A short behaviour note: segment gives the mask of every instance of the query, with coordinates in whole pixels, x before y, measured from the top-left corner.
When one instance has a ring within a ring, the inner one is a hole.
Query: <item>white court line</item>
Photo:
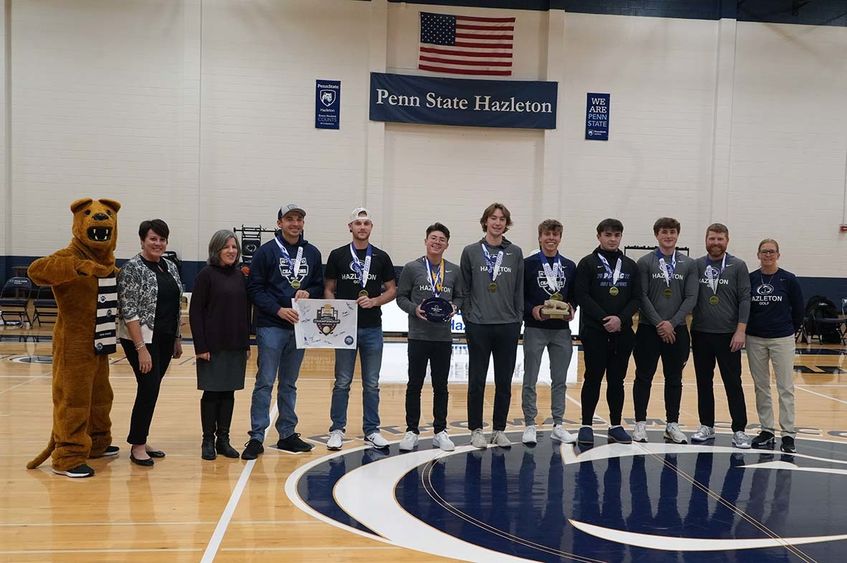
[[[835,401],[843,404],[847,404],[847,401],[840,399],[824,394],[813,391],[800,386],[795,386],[800,390],[817,396]]]
[[[248,481],[257,460],[248,460],[231,495],[226,507],[220,518],[201,559],[201,563],[211,563],[215,557],[225,534],[230,521]],[[279,413],[275,403],[270,413],[270,419],[269,424],[265,431],[266,434],[273,425]]]
[[[17,388],[35,381],[41,377],[37,376],[26,381],[19,383],[1,391],[0,390],[0,395],[4,394]]]

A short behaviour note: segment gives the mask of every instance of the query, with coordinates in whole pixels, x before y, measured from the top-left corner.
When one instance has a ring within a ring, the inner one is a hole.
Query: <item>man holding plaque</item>
[[[635,338],[634,358],[636,365],[636,376],[633,389],[636,422],[632,437],[636,442],[647,442],[646,426],[647,412],[653,378],[657,369],[658,361],[661,356],[665,383],[664,392],[666,419],[664,440],[671,443],[684,444],[688,442],[678,423],[682,389],[682,373],[689,356],[690,340],[686,318],[697,302],[698,289],[696,264],[691,258],[675,250],[680,231],[680,224],[676,219],[664,217],[654,222],[653,231],[658,243],[657,250],[641,257],[637,262],[641,284],[641,301],[639,323]]]
[[[356,349],[335,349],[335,381],[332,393],[330,417],[332,422],[326,448],[337,451],[342,448],[347,419],[347,410],[350,387],[353,377],[357,351],[361,361],[363,393],[363,429],[365,442],[377,448],[386,448],[388,443],[379,432],[379,380],[383,347],[383,338],[380,307],[396,297],[396,287],[394,267],[389,255],[369,242],[373,225],[367,209],[359,207],[352,211],[348,226],[353,238],[350,243],[332,251],[326,263],[324,298],[354,300],[358,303]]]
[[[461,304],[461,297],[458,292],[459,266],[443,259],[443,254],[449,245],[450,232],[448,228],[440,223],[435,223],[426,229],[425,247],[427,253],[422,257],[406,264],[401,273],[397,296],[397,305],[409,315],[408,352],[408,381],[405,398],[407,431],[399,446],[400,451],[411,451],[419,440],[420,403],[421,393],[429,362],[434,397],[433,404],[433,446],[446,451],[453,451],[455,447],[446,430],[448,403],[448,380],[452,351],[452,334],[449,320]]]
[[[256,308],[256,336],[258,352],[256,380],[252,396],[250,438],[242,455],[242,459],[255,459],[264,451],[263,444],[265,430],[269,423],[269,408],[275,378],[279,377],[277,402],[279,415],[276,424],[280,439],[276,445],[280,449],[296,452],[311,451],[312,445],[300,439],[295,431],[298,420],[295,410],[297,392],[296,383],[305,351],[296,347],[294,327],[298,320],[298,313],[291,307],[294,299],[321,298],[323,291],[322,260],[320,251],[303,238],[305,211],[298,205],[291,203],[279,208],[277,225],[280,229],[272,240],[262,245],[253,257],[247,287],[248,293]]]
[[[725,387],[733,430],[732,445],[742,449],[751,448],[751,439],[745,432],[747,421],[745,398],[741,381],[741,349],[745,346],[747,324],[751,305],[751,288],[748,269],[744,261],[727,253],[729,238],[727,226],[716,222],[707,228],[705,243],[707,255],[696,260],[699,286],[698,300],[693,312],[692,331],[692,350],[697,384],[700,427],[691,437],[692,442],[703,442],[715,439],[714,425],[715,412],[713,380],[716,361]]]
[[[601,383],[605,374],[607,385],[606,396],[610,411],[608,437],[608,442],[631,443],[631,437],[620,424],[624,399],[624,380],[634,343],[632,320],[640,302],[640,282],[636,263],[619,250],[624,225],[617,219],[604,219],[596,228],[599,245],[590,255],[583,258],[577,267],[575,294],[577,303],[581,308],[582,325],[580,335],[584,351],[585,373],[581,394],[582,410],[582,423],[577,440],[580,445],[591,446],[594,442],[592,425],[596,407],[599,400]]]
[[[523,271],[524,267],[522,250],[502,236],[512,224],[509,210],[501,203],[492,203],[484,211],[480,221],[484,236],[481,240],[464,248],[461,257],[461,282],[464,299],[462,310],[468,344],[469,373],[467,407],[469,427],[472,431],[471,444],[478,448],[486,448],[488,443],[483,432],[483,407],[485,388],[490,357],[494,357],[495,394],[491,443],[503,448],[512,444],[505,434],[505,430],[511,397],[511,383],[516,361],[516,353],[524,307]]]
[[[531,445],[537,443],[536,416],[536,385],[544,348],[548,350],[550,362],[552,415],[554,425],[551,438],[564,443],[572,443],[576,440],[562,425],[564,415],[567,371],[571,361],[573,347],[569,322],[574,317],[574,282],[577,264],[559,254],[558,249],[562,239],[563,227],[559,220],[547,219],[538,225],[539,252],[526,258],[524,262],[524,373],[522,393],[522,408],[526,426],[522,438],[522,443]]]

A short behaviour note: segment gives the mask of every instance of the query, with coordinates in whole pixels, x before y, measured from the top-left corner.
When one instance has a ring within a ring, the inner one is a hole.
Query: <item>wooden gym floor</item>
[[[373,540],[330,525],[299,510],[284,492],[285,481],[294,469],[328,454],[322,442],[329,424],[329,401],[333,380],[331,351],[307,351],[298,386],[299,433],[317,444],[312,453],[296,455],[269,449],[254,463],[220,458],[213,462],[200,460],[199,392],[196,388],[192,345],[186,345],[184,358],[174,361],[164,381],[149,441],[168,454],[151,469],[129,464],[125,437],[136,386],[132,372],[120,353],[113,356],[111,379],[115,397],[112,413],[114,443],[122,448],[118,458],[93,460],[96,477],[76,480],[51,474],[48,461],[37,470],[26,471],[25,464],[47,444],[51,425],[51,365],[37,360],[51,354],[51,342],[33,337],[50,331],[27,331],[28,341],[16,342],[21,331],[6,327],[0,329],[0,473],[4,488],[0,514],[0,560],[7,561],[159,561],[244,560],[311,561],[330,558],[336,561],[431,561],[439,558]],[[802,345],[796,358],[796,397],[799,438],[806,436],[847,444],[847,356],[843,347]],[[381,416],[384,436],[398,441],[404,432],[404,384],[381,385]],[[249,409],[256,354],[252,355],[245,390],[236,393],[232,443],[241,450],[249,425]],[[686,367],[681,422],[689,435],[696,427],[696,396],[692,362]],[[351,392],[348,437],[357,436],[344,450],[360,445],[358,431],[361,418],[361,388],[357,377]],[[466,420],[465,385],[450,385],[450,423]],[[663,419],[662,376],[657,374],[649,416]],[[578,420],[580,383],[569,386],[566,419]],[[744,364],[748,415],[751,425],[758,422],[745,357]],[[627,380],[626,427],[632,428],[631,384],[634,371],[631,365]],[[729,420],[720,383],[715,386],[719,421]],[[520,387],[513,387],[510,421],[520,418]],[[549,387],[539,387],[539,412],[545,414],[549,404]],[[431,396],[425,388],[422,410],[425,422],[431,410]],[[486,393],[485,417],[490,421],[493,386]],[[270,428],[265,445],[273,445],[279,436]],[[597,414],[604,418],[608,412],[602,397]],[[453,427],[451,434],[457,438],[466,431]]]

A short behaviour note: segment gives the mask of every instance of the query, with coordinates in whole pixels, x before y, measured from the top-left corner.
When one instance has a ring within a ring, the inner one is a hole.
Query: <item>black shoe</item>
[[[239,458],[239,452],[232,447],[230,443],[228,434],[219,434],[215,446],[217,453],[225,457],[235,459]]]
[[[64,475],[68,477],[75,478],[82,478],[91,477],[95,475],[94,469],[84,463],[73,468],[66,470],[58,470],[52,467],[52,470],[55,474]]]
[[[98,458],[105,457],[117,456],[120,450],[119,446],[109,445],[100,455],[94,456],[89,456],[90,459],[94,459]]]
[[[792,453],[792,454],[797,452],[794,438],[791,436],[783,436],[781,440],[781,444],[780,451],[787,453]]]
[[[261,442],[255,439],[251,439],[245,444],[245,448],[241,455],[241,459],[248,460],[253,460],[257,458],[257,457],[265,451]]]
[[[302,440],[299,433],[295,433],[284,439],[280,439],[277,443],[277,449],[293,452],[310,452],[314,446]]]
[[[147,449],[146,452],[151,458],[164,458],[166,455],[164,451]]]
[[[151,467],[154,465],[154,461],[152,458],[142,459],[136,458],[131,452],[129,458],[132,463],[145,467]]]
[[[214,438],[210,437],[204,437],[202,442],[201,451],[201,458],[205,460],[216,460],[216,450],[215,445]]]
[[[775,445],[775,439],[774,434],[766,430],[762,430],[757,436],[752,439],[751,444],[752,448],[757,449],[773,449]]]
[[[577,441],[579,445],[589,446],[587,445],[593,446],[594,442],[593,428],[586,426],[579,428]]]

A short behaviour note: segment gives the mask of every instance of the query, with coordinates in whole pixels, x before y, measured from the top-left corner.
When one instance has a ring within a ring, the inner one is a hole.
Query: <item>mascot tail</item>
[[[48,445],[39,455],[26,464],[27,469],[35,469],[45,461],[51,454],[55,448],[55,443],[52,435]]]

